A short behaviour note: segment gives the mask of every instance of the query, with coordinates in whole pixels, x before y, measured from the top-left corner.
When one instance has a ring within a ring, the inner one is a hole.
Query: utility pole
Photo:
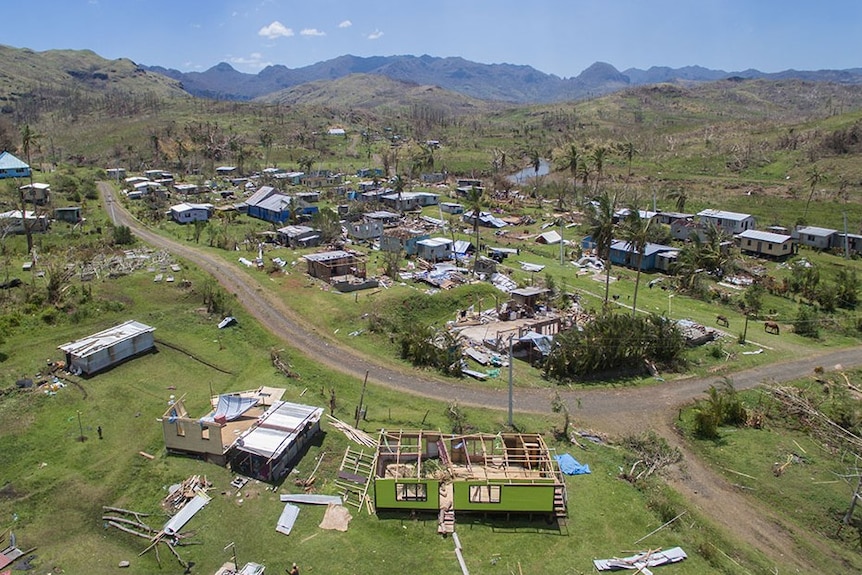
[[[85,439],[83,429],[81,416],[81,412],[79,409],[77,412],[77,416],[79,425],[79,429],[80,433],[79,440],[84,443]]]
[[[366,372],[360,397],[359,404],[356,410],[355,424],[354,427],[358,429],[360,419],[362,416],[362,411],[365,391],[366,389],[369,372],[367,370]]]
[[[564,222],[562,218],[560,218],[560,266],[564,265],[564,243],[563,236]]]
[[[239,567],[236,550],[235,543],[231,542],[224,547],[224,551],[227,551],[228,548],[232,548],[232,552],[234,567],[234,572],[239,574]]]
[[[508,353],[509,369],[508,394],[508,424],[510,428],[513,427],[513,339],[516,333],[512,333],[509,337],[509,355]]]

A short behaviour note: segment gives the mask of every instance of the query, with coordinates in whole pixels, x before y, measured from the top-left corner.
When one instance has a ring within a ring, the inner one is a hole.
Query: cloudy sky
[[[52,49],[89,49],[108,59],[127,57],[140,64],[157,65],[187,71],[202,71],[224,61],[241,71],[255,73],[267,65],[282,64],[292,69],[346,54],[361,56],[415,55],[458,56],[478,62],[527,65],[563,77],[575,76],[596,61],[608,62],[618,69],[697,65],[733,72],[753,68],[763,71],[839,69],[861,67],[862,0],[506,0],[31,0],[5,2],[0,44],[40,51]]]

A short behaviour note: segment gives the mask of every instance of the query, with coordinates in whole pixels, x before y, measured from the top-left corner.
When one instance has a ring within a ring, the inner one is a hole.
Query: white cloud
[[[376,40],[382,37],[384,34],[382,31],[376,30],[375,31],[367,36],[367,39],[372,40]]]
[[[229,57],[227,62],[233,65],[254,69],[261,69],[273,64],[270,62],[263,61],[263,56],[260,52],[255,52],[246,57],[240,56]]]
[[[338,28],[348,28],[352,26],[352,22],[349,20],[344,20],[338,24]]]
[[[305,29],[301,30],[300,35],[305,36],[326,36],[325,32],[318,30],[315,28]]]
[[[271,39],[274,39],[280,37],[287,37],[294,36],[294,33],[292,29],[285,26],[280,21],[274,21],[268,25],[263,27],[259,30],[258,35]]]

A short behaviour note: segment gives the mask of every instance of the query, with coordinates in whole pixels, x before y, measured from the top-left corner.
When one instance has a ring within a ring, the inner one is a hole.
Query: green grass
[[[0,519],[0,527],[14,530],[22,547],[39,546],[36,572],[113,573],[120,560],[131,560],[130,573],[151,573],[159,569],[153,552],[137,557],[148,542],[103,526],[101,506],[110,505],[151,513],[150,524],[159,527],[167,518],[157,505],[169,486],[192,474],[204,474],[214,485],[212,502],[188,524],[198,545],[179,548],[183,559],[195,562],[197,572],[212,572],[231,555],[223,546],[235,541],[240,562],[255,560],[277,571],[295,560],[306,570],[340,574],[381,571],[428,573],[458,570],[450,541],[437,536],[435,517],[375,516],[355,512],[348,533],[320,531],[321,508],[303,507],[293,533],[288,538],[273,530],[281,508],[277,493],[253,481],[237,497],[229,487],[230,471],[192,459],[164,455],[159,418],[170,395],[184,396],[192,412],[205,412],[209,394],[270,385],[286,387],[286,399],[327,406],[330,388],[337,391],[336,416],[351,421],[361,386],[359,381],[327,371],[262,331],[241,309],[234,310],[240,324],[219,332],[215,319],[201,312],[194,286],[203,279],[198,271],[186,268],[182,274],[194,284],[191,289],[155,282],[147,272],[92,284],[94,306],[110,301],[124,304],[102,314],[82,315],[79,322],[62,315],[54,325],[45,325],[38,316],[23,316],[7,333],[0,370],[0,389],[10,389],[18,377],[37,374],[49,358],[60,359],[56,346],[132,317],[156,327],[156,338],[180,346],[190,354],[230,372],[226,375],[161,344],[158,350],[51,394],[15,391],[0,396]],[[664,521],[657,501],[672,498],[674,510],[684,505],[672,495],[639,490],[616,476],[625,455],[617,447],[596,445],[574,454],[594,469],[591,475],[568,478],[571,521],[562,533],[539,520],[459,517],[459,531],[469,570],[474,573],[507,574],[521,566],[523,572],[589,572],[591,558],[617,555]],[[371,386],[367,391],[368,419],[361,426],[371,432],[381,427],[449,429],[443,404]],[[315,487],[319,493],[336,493],[333,478],[348,441],[340,432],[324,424],[324,434],[296,467],[300,478],[309,472],[318,457],[324,456]],[[668,529],[643,545],[683,545],[691,558],[674,570],[681,575],[723,571],[721,567],[700,556],[697,549],[705,537],[705,523],[698,521],[696,526]],[[503,413],[467,408],[467,420],[478,429],[490,432],[506,428]],[[268,349],[282,346],[301,379],[285,379],[270,366]],[[518,414],[517,423],[522,430],[548,431],[556,419]],[[752,569],[766,563],[748,548],[739,551]],[[729,551],[736,545],[709,531],[708,540]],[[163,570],[177,571],[175,560],[162,550]],[[296,491],[289,477],[277,490]],[[562,451],[572,450],[549,437],[551,445]],[[153,461],[138,455],[139,450],[156,455]],[[104,440],[96,438],[96,426],[103,428]]]
[[[858,571],[862,566],[857,550],[860,522],[855,518],[849,526],[839,529],[855,486],[855,457],[830,442],[813,437],[808,429],[797,424],[791,425],[777,417],[777,411],[765,390],[755,390],[742,394],[749,409],[759,409],[766,412],[766,424],[762,429],[721,427],[718,440],[700,440],[691,438],[693,427],[693,410],[684,411],[682,424],[696,453],[748,497],[773,510],[792,525],[797,537],[797,544],[818,561],[824,561],[821,572]],[[842,564],[828,567],[827,553],[839,557]],[[812,383],[800,380],[797,386],[810,388]],[[851,381],[858,381],[860,372],[851,372]]]

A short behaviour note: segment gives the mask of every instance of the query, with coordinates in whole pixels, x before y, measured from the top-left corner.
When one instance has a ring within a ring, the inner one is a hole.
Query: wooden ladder
[[[348,447],[343,457],[335,483],[342,491],[344,502],[361,509],[364,503],[369,513],[373,513],[373,506],[367,495],[368,490],[372,483],[372,478],[376,462],[376,452],[368,453],[363,450],[356,451]]]
[[[566,489],[564,484],[555,484],[554,491],[554,514],[558,521],[562,524],[567,520],[567,498]]]
[[[454,533],[455,529],[455,511],[452,507],[445,509],[440,509],[438,517],[438,534],[445,534]]]

